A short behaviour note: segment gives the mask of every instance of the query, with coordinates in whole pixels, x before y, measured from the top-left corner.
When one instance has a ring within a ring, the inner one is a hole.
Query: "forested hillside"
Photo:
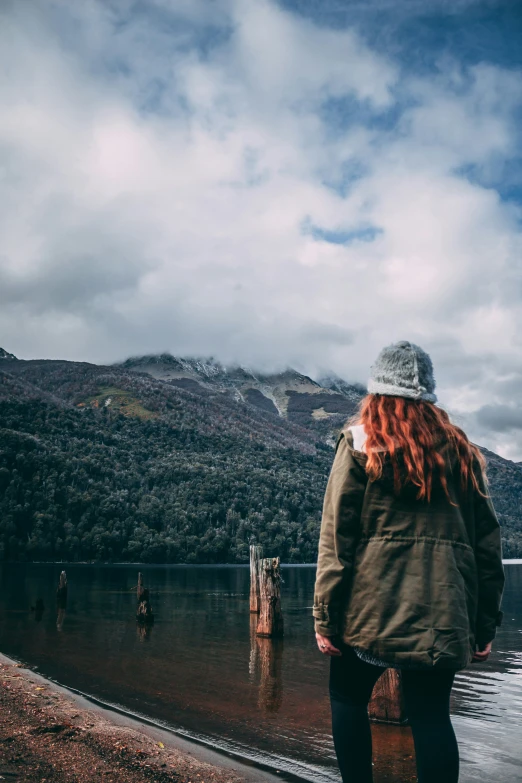
[[[264,543],[268,552],[277,552],[285,561],[296,562],[314,560],[320,502],[331,458],[331,448],[316,441],[315,435],[276,416],[222,395],[196,393],[145,377],[90,365],[56,362],[34,362],[2,374],[0,477],[0,546],[6,559],[126,560],[152,562],[245,562],[251,539]]]
[[[270,381],[279,412],[251,393],[257,392],[267,399],[268,380],[264,379],[255,387],[219,386],[200,384],[192,377],[161,380],[126,367],[103,367],[82,363],[51,361],[18,361],[9,354],[0,367],[0,558],[15,560],[82,560],[208,563],[247,562],[249,542],[263,543],[267,554],[279,554],[285,562],[309,562],[315,559],[323,492],[332,458],[331,436],[355,405],[354,386],[343,399],[297,374]],[[519,508],[522,497],[522,468],[495,455],[488,455],[493,492],[503,527],[505,557],[522,555],[522,526]],[[285,416],[280,413],[284,393],[289,397]]]

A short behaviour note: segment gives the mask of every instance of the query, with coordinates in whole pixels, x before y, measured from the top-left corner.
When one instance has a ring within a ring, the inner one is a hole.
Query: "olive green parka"
[[[361,648],[378,658],[399,666],[403,664],[463,669],[470,663],[477,643],[481,647],[493,639],[502,619],[500,607],[504,583],[500,529],[491,501],[472,488],[471,480],[462,488],[458,459],[444,443],[439,448],[446,461],[450,503],[441,486],[434,486],[430,502],[416,499],[417,488],[407,484],[398,495],[394,493],[391,465],[386,459],[381,479],[369,482],[365,468],[367,455],[354,449],[350,430],[344,430],[339,437],[324,500],[313,611],[316,632],[329,637],[340,636],[346,644]],[[475,468],[483,493],[487,495],[486,482],[477,463]]]

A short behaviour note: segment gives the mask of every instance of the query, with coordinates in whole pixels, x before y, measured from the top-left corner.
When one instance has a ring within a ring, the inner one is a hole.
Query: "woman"
[[[334,744],[344,783],[372,783],[371,735],[367,708],[374,684],[387,666],[400,669],[406,708],[414,739],[419,783],[457,783],[459,771],[458,747],[448,711],[454,674],[472,661],[486,661],[502,614],[500,606],[504,582],[499,524],[487,492],[482,453],[435,403],[435,382],[430,357],[419,347],[406,341],[384,348],[375,363],[357,424],[341,432],[324,500],[314,601],[315,631],[320,651],[331,657],[330,690]]]

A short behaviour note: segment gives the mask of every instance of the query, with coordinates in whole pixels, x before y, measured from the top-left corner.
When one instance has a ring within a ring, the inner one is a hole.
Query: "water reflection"
[[[152,631],[152,623],[144,623],[136,622],[136,631],[137,637],[140,642],[144,642],[150,640],[151,635]]]
[[[66,572],[62,571],[60,575],[59,581],[57,589],[56,596],[57,605],[59,609],[66,609],[67,605],[68,593],[68,585],[67,581]]]
[[[283,694],[282,664],[283,660],[284,641],[282,638],[274,639],[257,637],[256,642],[259,649],[260,671],[260,680],[258,702],[259,707],[263,712],[272,713],[278,712],[282,704]]]
[[[67,572],[61,571],[59,581],[56,593],[57,617],[56,627],[58,631],[62,632],[66,613],[68,594],[68,587],[66,573]]]
[[[284,638],[274,638],[260,637],[256,634],[258,619],[258,614],[250,613],[250,639],[249,678],[251,683],[258,688],[258,707],[264,713],[277,713],[282,705],[283,697],[283,660]]]
[[[378,724],[372,724],[372,734],[374,769],[374,783],[412,783],[417,780],[413,740],[410,728],[405,726]]]
[[[56,626],[57,630],[61,632],[63,630],[63,626],[66,614],[66,612],[65,608],[61,608],[59,607],[57,611],[57,617]]]
[[[41,622],[45,608],[43,600],[40,598],[36,600],[36,601],[34,606],[31,606],[31,612],[34,613],[34,618],[36,622]]]
[[[257,613],[250,612],[250,645],[249,668],[249,678],[251,683],[255,684],[257,680],[257,675],[259,667],[259,647],[257,643],[256,630],[257,629],[258,617]]]

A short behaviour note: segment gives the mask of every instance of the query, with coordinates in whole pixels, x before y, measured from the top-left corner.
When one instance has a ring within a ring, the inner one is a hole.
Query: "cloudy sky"
[[[373,358],[382,345],[401,338],[416,341],[431,352],[437,373],[439,398],[479,441],[512,458],[522,460],[522,223],[522,5],[509,0],[281,0],[3,0],[0,15],[0,345],[22,358],[44,357],[109,362],[148,352],[207,355],[268,370],[291,365],[313,375],[329,368],[349,380],[365,381]]]

